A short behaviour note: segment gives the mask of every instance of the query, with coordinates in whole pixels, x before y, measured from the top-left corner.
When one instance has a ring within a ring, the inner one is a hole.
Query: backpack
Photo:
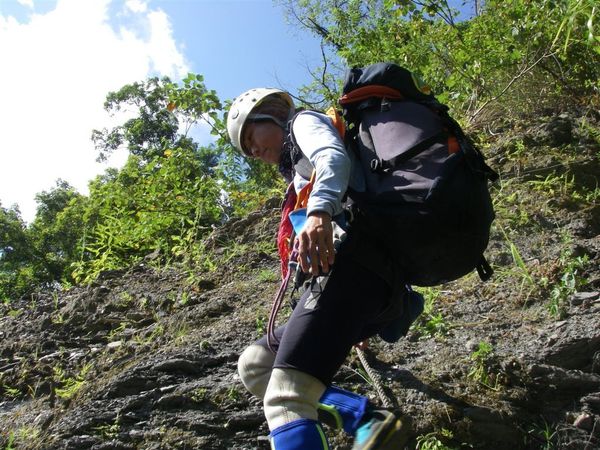
[[[364,229],[386,249],[399,266],[407,284],[419,286],[433,286],[457,279],[476,269],[481,279],[486,281],[493,272],[483,255],[488,243],[491,224],[495,217],[487,184],[499,176],[485,163],[483,155],[466,136],[457,122],[448,115],[448,108],[439,102],[424,84],[408,70],[391,63],[378,63],[364,68],[353,68],[347,74],[340,103],[346,126],[344,139],[347,149],[355,153],[363,169],[366,185],[366,192],[348,191],[348,195]],[[302,175],[307,161],[300,160],[294,168]],[[341,131],[340,123],[333,123]]]

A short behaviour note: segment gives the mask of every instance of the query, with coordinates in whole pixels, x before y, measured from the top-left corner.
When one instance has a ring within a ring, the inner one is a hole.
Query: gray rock
[[[580,305],[585,302],[594,301],[600,299],[600,292],[577,292],[570,297],[569,300],[572,306],[576,306]]]
[[[592,415],[585,413],[583,413],[577,417],[574,422],[574,426],[578,428],[583,429],[587,431],[592,431],[594,423],[594,419]]]

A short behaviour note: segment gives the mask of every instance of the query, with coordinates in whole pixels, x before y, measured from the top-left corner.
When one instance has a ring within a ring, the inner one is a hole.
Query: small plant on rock
[[[470,355],[470,359],[475,363],[467,376],[472,379],[491,389],[496,390],[498,382],[496,377],[488,371],[488,364],[493,354],[493,349],[492,345],[486,342],[480,342],[477,350]]]
[[[1,385],[5,395],[10,398],[14,399],[19,397],[20,395],[21,397],[21,392],[18,388],[13,388],[3,384],[4,385]]]
[[[235,386],[231,386],[228,391],[227,394],[227,398],[232,401],[238,401],[240,398],[240,393],[237,387]]]
[[[57,396],[65,400],[71,399],[81,390],[85,383],[85,378],[91,369],[93,364],[85,364],[77,375],[73,377],[67,377],[64,369],[59,366],[54,368],[54,381],[63,387],[55,388],[55,392]]]
[[[120,417],[117,415],[112,423],[107,423],[93,428],[94,431],[104,439],[112,439],[118,436],[120,429]]]
[[[9,432],[7,441],[5,445],[1,447],[0,446],[1,450],[16,450],[16,447],[13,446],[15,440],[15,436],[13,432]]]
[[[449,327],[441,312],[434,312],[434,306],[436,301],[442,293],[439,290],[431,288],[427,288],[418,290],[425,296],[425,302],[423,312],[413,326],[415,330],[424,338],[430,338],[438,336],[444,336],[448,331]]]
[[[205,400],[207,396],[207,388],[203,387],[199,387],[191,392],[190,396],[194,402],[199,403]]]
[[[454,447],[450,447],[443,443],[442,439],[453,439],[453,433],[449,430],[444,428],[438,432],[433,432],[423,435],[417,437],[417,443],[416,450],[454,450]]]
[[[259,338],[266,334],[266,324],[267,318],[263,315],[261,315],[257,317],[255,322],[256,326],[256,333]]]
[[[548,310],[552,316],[563,318],[566,314],[567,301],[570,296],[576,293],[587,284],[587,280],[581,275],[581,273],[589,261],[588,255],[574,257],[572,248],[570,247],[571,237],[566,234],[563,238],[565,245],[564,249],[561,253],[559,260],[559,264],[562,268],[562,275],[550,292],[550,301],[548,305]]]
[[[127,326],[127,322],[121,322],[119,326],[111,330],[108,335],[108,341],[115,341],[119,340],[122,334],[125,330]]]
[[[542,423],[537,423],[532,425],[528,432],[528,440],[533,440],[539,449],[546,450],[552,450],[556,448],[554,443],[557,432],[557,428],[556,425],[549,424],[546,420],[542,418]]]
[[[266,269],[259,271],[258,278],[261,283],[274,282],[278,280],[278,276],[273,270],[267,269]]]

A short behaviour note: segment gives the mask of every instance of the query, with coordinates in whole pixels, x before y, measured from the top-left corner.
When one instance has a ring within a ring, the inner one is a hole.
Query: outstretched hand
[[[314,212],[309,215],[303,230],[299,233],[298,238],[299,261],[303,272],[318,275],[319,271],[319,264],[322,268],[323,272],[327,273],[334,262],[335,255],[331,217],[327,212]]]

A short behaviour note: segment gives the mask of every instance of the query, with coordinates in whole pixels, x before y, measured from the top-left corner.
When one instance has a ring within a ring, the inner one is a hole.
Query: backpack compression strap
[[[452,154],[458,152],[460,148],[457,140],[455,136],[448,134],[448,130],[443,130],[422,141],[405,152],[393,158],[387,160],[377,159],[373,159],[370,164],[372,172],[377,173],[385,172],[391,170],[408,161],[419,154],[428,149],[433,145],[437,143],[447,143],[448,149],[448,154]]]

